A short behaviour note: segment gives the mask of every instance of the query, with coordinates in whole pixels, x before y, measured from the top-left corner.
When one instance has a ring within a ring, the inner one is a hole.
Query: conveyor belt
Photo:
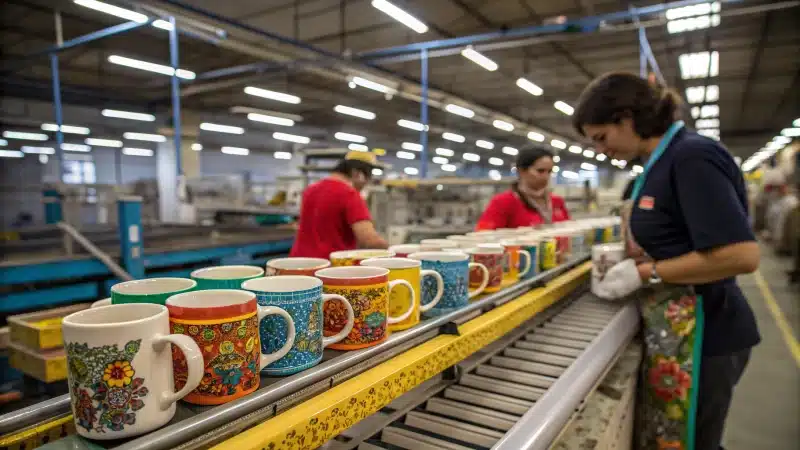
[[[580,357],[586,359],[588,347],[621,312],[621,305],[598,301],[588,294],[545,319],[535,318],[493,345],[480,355],[459,365],[466,370],[455,380],[440,379],[437,387],[428,387],[410,392],[382,411],[365,420],[364,429],[355,428],[327,444],[325,448],[332,450],[397,450],[401,449],[418,450],[467,450],[492,448],[531,410]],[[635,327],[631,327],[626,339],[631,337]]]

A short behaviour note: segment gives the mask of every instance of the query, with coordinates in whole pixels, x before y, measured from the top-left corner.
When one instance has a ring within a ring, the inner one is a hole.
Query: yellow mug
[[[406,287],[402,285],[391,291],[389,302],[389,315],[398,316],[408,309],[413,303],[413,311],[409,317],[399,322],[389,324],[389,330],[394,331],[404,330],[414,326],[420,322],[421,312],[426,312],[438,304],[444,292],[444,282],[442,276],[434,270],[421,270],[421,261],[404,258],[373,258],[361,262],[362,266],[379,267],[389,269],[389,280],[404,280],[412,286],[413,293]],[[422,279],[427,276],[433,277],[436,283],[436,292],[432,300],[426,304],[422,304]]]
[[[329,256],[329,258],[333,267],[352,266],[358,266],[360,262],[367,259],[376,258],[395,257],[395,251],[384,249],[358,249],[356,250],[348,250],[332,252]]]

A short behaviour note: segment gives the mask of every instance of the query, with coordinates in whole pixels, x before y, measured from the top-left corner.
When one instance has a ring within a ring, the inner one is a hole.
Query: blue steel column
[[[62,200],[61,196],[57,190],[53,189],[48,189],[43,191],[43,199],[46,224],[54,224],[63,220],[63,212],[61,200]]]
[[[420,143],[422,147],[420,172],[422,180],[427,178],[428,157],[428,50],[424,48],[421,52],[421,71],[422,97],[420,105],[421,117],[421,121],[423,128],[420,134]]]
[[[639,57],[639,61],[640,77],[647,79],[647,58],[641,37],[641,28],[638,33],[639,35],[639,46],[640,50]]]
[[[180,88],[179,79],[177,75],[179,55],[178,40],[178,33],[175,18],[170,15],[169,20],[171,26],[169,33],[170,55],[170,63],[174,71],[171,80],[171,93],[173,116],[174,143],[176,155],[176,168],[178,176],[183,175],[181,147],[181,119]]]
[[[53,98],[57,128],[56,133],[56,157],[58,166],[59,182],[62,181],[65,174],[65,167],[63,157],[63,151],[62,147],[63,141],[63,133],[61,129],[63,124],[62,110],[62,106],[60,88],[59,63],[57,54],[53,52],[50,56],[52,78]]]
[[[143,243],[141,221],[141,207],[142,197],[128,196],[118,198],[118,222],[119,230],[121,263],[124,269],[132,276],[136,279],[144,278],[143,247]]]

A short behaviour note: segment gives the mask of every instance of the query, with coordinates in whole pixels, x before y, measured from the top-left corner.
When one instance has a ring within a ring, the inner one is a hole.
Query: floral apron
[[[695,427],[704,323],[702,298],[696,295],[692,286],[661,284],[653,286],[647,286],[636,293],[638,307],[642,320],[645,354],[641,370],[636,409],[637,421],[637,448],[644,450],[695,450]],[[649,160],[644,170],[635,183],[631,199],[627,201],[623,211],[623,235],[628,256],[642,262],[652,260],[636,242],[630,231],[630,215],[644,184],[648,171],[664,152],[674,136],[683,126],[683,122],[676,122],[669,129]]]

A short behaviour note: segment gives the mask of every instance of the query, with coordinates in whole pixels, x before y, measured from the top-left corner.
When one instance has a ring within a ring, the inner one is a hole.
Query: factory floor
[[[735,392],[725,432],[724,441],[727,450],[800,450],[800,347],[797,340],[800,335],[800,288],[797,284],[789,286],[787,273],[791,268],[790,258],[778,258],[768,246],[762,246],[762,258],[759,271],[752,275],[739,277],[739,282],[755,313],[763,341],[754,349],[748,366]]]

